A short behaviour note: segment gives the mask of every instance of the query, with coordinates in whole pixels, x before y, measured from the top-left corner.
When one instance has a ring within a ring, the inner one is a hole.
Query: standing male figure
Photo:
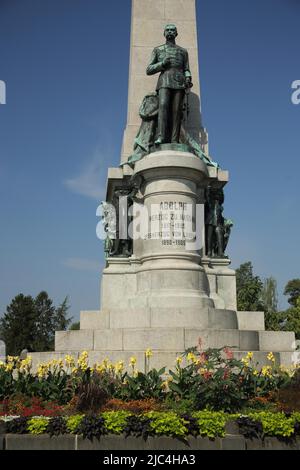
[[[189,58],[187,50],[177,45],[175,40],[178,35],[176,25],[170,24],[165,27],[164,35],[166,39],[166,44],[155,48],[152,54],[151,61],[147,69],[147,75],[153,75],[160,72],[160,75],[156,89],[159,96],[158,137],[156,144],[159,145],[165,143],[179,143],[181,125],[183,113],[183,104],[186,89],[192,87],[192,79],[189,64]]]

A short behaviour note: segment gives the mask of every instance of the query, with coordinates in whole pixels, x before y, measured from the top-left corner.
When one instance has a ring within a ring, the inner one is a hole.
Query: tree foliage
[[[264,308],[262,298],[263,284],[259,276],[254,276],[253,271],[253,267],[251,262],[246,262],[239,267],[236,272],[237,288],[237,303],[239,311],[262,311]]]
[[[278,311],[278,299],[277,282],[274,277],[266,278],[263,284],[259,276],[254,276],[253,271],[253,267],[251,262],[243,263],[236,272],[237,280],[237,302],[239,311],[264,311],[265,315],[266,329],[272,331],[290,331],[295,332],[296,339],[300,339],[300,279],[294,279],[289,281],[286,286],[283,294],[289,296],[288,301],[291,307],[283,311]]]
[[[278,314],[277,316],[278,308],[278,300],[277,281],[273,276],[269,278],[265,279],[262,291],[262,300],[264,308],[265,315],[266,329],[269,330],[278,330]]]
[[[284,291],[284,295],[289,296],[288,303],[293,307],[297,307],[297,302],[299,298],[300,300],[300,279],[293,279],[288,282],[286,286]]]
[[[52,301],[46,292],[41,292],[35,298],[21,294],[17,295],[12,301],[6,310],[3,317],[0,321],[0,334],[6,344],[7,352],[8,355],[19,355],[22,350],[26,349],[31,352],[38,351],[49,351],[54,349],[54,341],[55,331],[60,330],[66,330],[71,321],[68,317],[68,299],[66,298],[59,307],[55,307]]]

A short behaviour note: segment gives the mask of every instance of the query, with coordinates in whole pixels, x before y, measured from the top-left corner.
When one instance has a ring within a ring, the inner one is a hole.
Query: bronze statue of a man
[[[189,64],[189,58],[187,50],[177,45],[175,40],[178,35],[176,25],[170,24],[165,27],[164,35],[166,39],[166,44],[155,48],[152,54],[151,61],[147,69],[147,75],[153,75],[160,72],[160,75],[156,89],[159,96],[158,137],[156,144],[159,145],[165,143],[179,143],[181,125],[183,114],[183,107],[185,90],[192,87],[192,79]]]

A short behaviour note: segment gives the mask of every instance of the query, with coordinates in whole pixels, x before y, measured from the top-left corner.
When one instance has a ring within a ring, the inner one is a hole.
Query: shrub
[[[298,369],[293,377],[290,382],[286,384],[278,391],[277,396],[278,405],[281,410],[287,412],[300,411],[300,370]]]
[[[52,437],[53,436],[57,436],[65,434],[68,432],[67,427],[66,420],[62,417],[58,416],[60,417],[55,417],[50,419],[48,423],[47,429],[47,433]]]
[[[138,438],[142,437],[145,441],[146,441],[149,436],[149,435],[153,435],[153,431],[150,425],[151,421],[150,419],[145,416],[138,416],[132,415],[127,417],[126,424],[124,428],[124,433],[126,438],[130,436],[132,436]]]
[[[76,434],[79,426],[84,417],[84,415],[75,415],[67,418],[67,428],[68,432],[72,434]]]
[[[141,400],[153,398],[156,399],[163,399],[165,395],[164,390],[164,382],[162,376],[165,372],[165,368],[159,370],[153,369],[147,373],[137,372],[130,376],[127,372],[123,377],[123,384],[118,393],[117,398],[124,400]]]
[[[40,418],[32,418],[28,420],[28,430],[30,434],[37,435],[43,434],[46,432],[48,424],[48,419],[46,418],[42,418],[38,417]]]
[[[171,379],[169,385],[171,400],[175,401],[185,399],[193,401],[195,409],[203,410],[208,408],[217,411],[235,412],[241,410],[253,397],[265,397],[290,381],[289,373],[275,369],[275,357],[271,352],[268,356],[270,364],[259,371],[254,368],[252,362],[253,353],[249,353],[240,361],[235,359],[232,352],[229,348],[217,349],[210,349],[201,352],[200,347],[188,349],[182,358],[178,358],[176,372],[170,371]],[[187,366],[181,367],[182,359],[187,360]]]
[[[178,399],[178,397],[175,401],[170,394],[166,397],[166,399],[163,406],[163,410],[170,411],[172,411],[180,415],[184,414],[188,414],[195,408],[195,404],[193,400],[191,399]]]
[[[104,420],[106,430],[110,433],[119,435],[123,432],[127,424],[127,419],[131,414],[130,412],[124,411],[109,411],[111,412],[106,412],[102,413],[102,416]]]
[[[77,410],[80,412],[96,413],[105,404],[109,397],[109,396],[104,386],[103,386],[101,374],[95,373],[91,374],[90,368],[83,382],[79,386],[77,390],[77,395],[78,399],[77,404]]]
[[[27,434],[28,432],[28,419],[23,417],[20,417],[7,422],[6,425],[6,429],[7,433],[12,434]]]
[[[193,417],[192,417],[189,415],[181,415],[181,417],[186,423],[185,425],[187,429],[187,434],[192,436],[197,437],[200,433],[199,426],[197,418]]]
[[[298,437],[300,434],[300,412],[296,412],[292,414],[292,417],[294,421],[294,425],[295,433]]]
[[[239,418],[238,417],[237,422],[239,427],[240,433],[244,435],[245,438],[250,439],[255,439],[253,438],[262,439],[263,437],[263,426],[261,422],[262,421],[255,420],[250,418],[246,416],[243,416]]]
[[[99,417],[95,415],[88,415],[83,418],[77,428],[77,433],[82,435],[84,439],[88,439],[92,441],[95,438],[100,439],[100,435],[101,436],[107,433],[105,426],[105,421],[103,417]]]
[[[137,414],[141,413],[145,413],[151,411],[158,411],[162,406],[160,402],[153,398],[141,400],[131,400],[127,402],[119,399],[114,398],[109,400],[108,401],[103,408],[102,411],[122,411],[120,410],[126,411]]]
[[[15,415],[27,417],[43,416],[47,417],[61,415],[63,410],[57,403],[47,402],[43,402],[40,398],[36,397],[28,397],[21,394],[17,394],[11,398],[2,402],[2,410],[0,413],[0,415]]]
[[[188,424],[183,418],[179,417],[176,413],[172,412],[153,412],[146,413],[145,417],[150,419],[150,426],[153,431],[155,435],[161,435],[174,437],[181,438],[187,436],[188,432],[186,425]]]
[[[260,412],[258,413],[249,413],[249,418],[253,419],[254,421],[258,421],[262,423],[263,431],[264,434],[269,436],[286,437],[291,437],[294,433],[294,425],[295,421],[292,417],[288,417],[283,413]]]
[[[214,412],[205,410],[203,411],[198,411],[192,415],[197,421],[199,429],[199,434],[204,437],[205,436],[210,438],[221,437],[225,436],[226,415],[222,412]]]

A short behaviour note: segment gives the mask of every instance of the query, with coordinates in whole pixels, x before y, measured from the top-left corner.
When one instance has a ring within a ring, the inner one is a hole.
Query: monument
[[[75,356],[84,350],[89,352],[90,364],[100,362],[106,358],[114,362],[121,360],[128,364],[130,356],[136,356],[139,370],[144,369],[144,351],[149,348],[153,351],[149,367],[173,367],[178,354],[198,344],[200,339],[203,348],[233,347],[236,358],[241,358],[249,351],[254,351],[254,361],[264,364],[270,351],[274,353],[279,364],[291,364],[295,341],[294,333],[265,331],[264,312],[237,312],[235,271],[230,268],[231,262],[226,253],[233,222],[224,216],[224,189],[229,181],[229,173],[212,160],[209,154],[208,135],[202,123],[198,63],[196,8],[195,0],[132,0],[131,44],[127,125],[124,136],[120,167],[108,169],[107,198],[103,206],[103,223],[106,233],[105,247],[106,263],[101,282],[101,307],[99,311],[81,312],[80,331],[56,332],[55,353],[32,353],[34,363],[62,357],[67,353]],[[162,37],[162,46],[157,42]]]

